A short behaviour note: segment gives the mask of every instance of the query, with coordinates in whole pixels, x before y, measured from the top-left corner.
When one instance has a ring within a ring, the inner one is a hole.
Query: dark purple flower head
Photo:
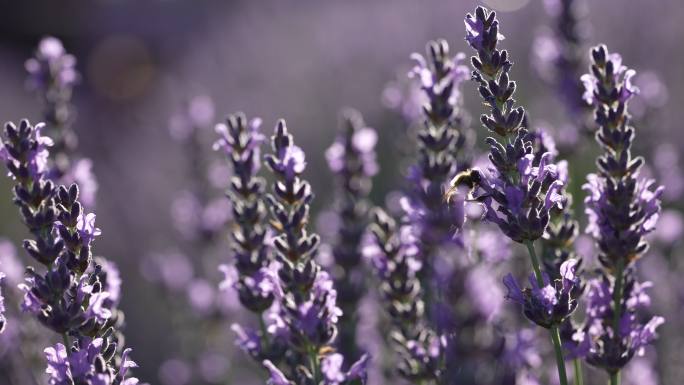
[[[573,342],[568,345],[573,356],[585,357],[590,364],[604,369],[611,373],[620,370],[636,355],[643,355],[644,348],[656,339],[656,329],[665,322],[664,317],[654,316],[647,320],[641,317],[640,312],[647,309],[650,304],[650,298],[645,290],[653,285],[649,282],[640,283],[634,279],[633,272],[628,272],[624,279],[624,289],[622,298],[620,302],[620,316],[617,330],[614,321],[615,313],[612,305],[615,279],[611,280],[605,275],[592,280],[588,283],[589,289],[587,296],[587,316],[583,326],[575,330],[572,338]]]
[[[126,351],[116,345],[122,341],[122,336],[117,329],[121,324],[121,312],[116,307],[119,295],[115,275],[109,276],[100,263],[94,263],[91,250],[93,239],[101,233],[95,226],[95,214],[85,214],[79,198],[78,185],[56,187],[40,164],[49,157],[45,146],[51,142],[40,135],[40,126],[34,127],[24,119],[18,128],[11,123],[7,123],[2,141],[5,164],[15,180],[14,201],[19,207],[22,218],[33,236],[22,244],[28,254],[45,267],[41,269],[26,267],[26,280],[19,288],[25,293],[21,309],[37,318],[42,325],[67,339],[74,338],[76,343],[73,347],[58,346],[46,349],[53,378],[51,383],[60,384],[84,383],[101,384],[134,384],[136,379],[124,379],[128,363]],[[87,362],[95,367],[95,372],[83,369],[82,360],[91,358],[90,349],[102,346],[101,352],[104,358]],[[86,378],[80,378],[87,371]]]
[[[579,279],[575,274],[577,267],[577,260],[571,259],[561,264],[559,279],[551,281],[547,274],[543,273],[543,286],[539,285],[534,275],[530,275],[529,280],[531,287],[523,290],[510,273],[504,279],[504,283],[508,290],[507,298],[521,305],[525,316],[533,322],[543,327],[547,328],[560,325],[577,307],[576,298],[580,292]]]
[[[67,385],[76,384],[99,385],[134,385],[138,383],[137,379],[133,377],[126,378],[128,370],[138,365],[129,359],[130,349],[126,349],[122,354],[118,369],[108,365],[108,361],[112,360],[116,349],[116,345],[111,345],[101,338],[92,339],[84,337],[69,350],[60,342],[53,347],[46,348],[44,352],[47,360],[47,367],[46,372],[49,376],[48,381],[50,385]]]
[[[458,175],[452,182],[452,190],[464,185],[473,188],[473,197],[485,205],[487,219],[497,224],[504,233],[514,241],[522,243],[539,239],[544,233],[550,218],[550,210],[563,207],[567,198],[563,195],[563,168],[553,162],[553,154],[549,151],[535,154],[534,145],[535,136],[524,128],[525,110],[521,107],[516,107],[513,97],[517,84],[509,79],[509,73],[512,66],[507,50],[498,50],[497,45],[501,38],[498,30],[499,26],[494,13],[478,7],[474,16],[469,13],[466,17],[467,34],[466,39],[478,55],[470,58],[474,69],[472,78],[479,84],[479,91],[491,113],[480,116],[483,126],[500,138],[502,142],[491,136],[486,140],[490,147],[489,158],[492,166],[487,173],[477,170]]]
[[[587,230],[596,240],[599,250],[599,261],[608,269],[615,269],[619,266],[626,267],[645,253],[648,247],[645,235],[654,230],[660,211],[660,199],[664,188],[656,186],[654,181],[640,178],[639,171],[644,162],[643,157],[633,157],[631,151],[636,133],[627,109],[628,100],[638,91],[629,83],[634,71],[623,66],[619,55],[608,53],[606,46],[599,46],[592,49],[592,60],[591,73],[583,76],[587,92],[587,100],[595,105],[595,120],[599,128],[596,135],[597,141],[604,151],[597,161],[598,173],[589,175],[587,184],[582,187],[589,193],[585,200],[589,222]]]

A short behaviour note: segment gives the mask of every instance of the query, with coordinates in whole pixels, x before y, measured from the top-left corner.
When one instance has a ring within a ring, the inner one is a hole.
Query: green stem
[[[620,383],[620,371],[613,373],[610,376],[610,385],[619,385]]]
[[[583,375],[582,364],[580,359],[575,359],[573,360],[574,368],[574,381],[575,385],[583,385]]]
[[[319,384],[321,380],[320,376],[320,372],[319,368],[320,364],[318,356],[318,352],[315,346],[311,346],[309,350],[309,356],[311,368],[311,371],[315,384]]]
[[[66,333],[62,333],[62,336],[63,342],[68,353],[69,351],[70,353],[71,343],[69,337]]]
[[[557,326],[552,326],[549,330],[554,348],[556,358],[556,362],[560,381],[560,385],[568,385],[566,370],[561,347],[560,335]],[[528,250],[537,282],[541,289],[544,285],[542,275],[538,258],[534,249],[534,245],[532,241],[527,241],[525,244]]]
[[[615,338],[619,338],[620,323],[622,306],[621,307],[623,293],[622,292],[623,282],[624,264],[623,260],[619,260],[615,270],[613,297],[613,331]],[[611,374],[610,381],[611,385],[620,385],[620,372],[618,371]]]

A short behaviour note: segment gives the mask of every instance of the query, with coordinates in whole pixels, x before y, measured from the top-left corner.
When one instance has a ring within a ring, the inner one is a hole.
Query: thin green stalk
[[[574,384],[577,385],[583,385],[583,376],[582,363],[580,359],[575,359],[573,360],[574,370]]]
[[[620,377],[620,372],[618,371],[619,372],[612,373],[610,377],[610,385],[619,385],[621,380]]]
[[[613,332],[615,336],[619,338],[619,331],[622,306],[622,299],[623,293],[622,293],[624,266],[624,262],[619,259],[615,271],[615,279],[613,295]],[[610,375],[610,385],[620,385],[620,372],[618,371]]]
[[[562,351],[559,331],[557,327],[553,326],[549,330],[555,353],[558,372],[560,381],[560,385],[568,385],[567,376]],[[535,276],[540,288],[544,286],[539,261],[534,249],[534,245],[532,241],[527,241],[525,244],[528,250],[532,263]]]
[[[62,337],[64,345],[67,350],[67,352],[70,352],[71,344],[69,337],[66,333],[62,333]]]

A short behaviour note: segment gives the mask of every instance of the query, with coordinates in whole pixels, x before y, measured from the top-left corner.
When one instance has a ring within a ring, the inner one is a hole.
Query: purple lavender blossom
[[[642,157],[633,158],[631,152],[635,136],[627,106],[629,99],[639,91],[629,81],[636,73],[623,65],[619,54],[610,54],[604,45],[591,49],[592,59],[591,73],[582,77],[586,89],[585,100],[594,105],[596,123],[599,127],[596,138],[604,152],[597,161],[598,174],[588,175],[588,183],[583,186],[589,193],[585,200],[589,222],[587,232],[594,237],[599,251],[598,259],[603,268],[603,277],[593,282],[588,298],[587,323],[584,339],[577,337],[584,352],[588,350],[587,361],[591,364],[602,368],[610,374],[612,383],[619,383],[619,372],[637,352],[656,338],[655,329],[665,321],[662,317],[654,317],[644,325],[636,316],[636,308],[648,303],[648,298],[643,291],[644,286],[634,280],[634,261],[641,257],[649,247],[645,236],[654,230],[660,211],[660,197],[664,188],[654,186],[656,181],[639,178],[639,171],[644,162]]]
[[[517,84],[509,79],[509,73],[512,67],[508,52],[497,48],[497,44],[503,37],[499,32],[499,25],[495,13],[478,6],[474,14],[466,15],[466,40],[478,55],[470,58],[474,70],[471,77],[479,84],[479,92],[490,111],[490,115],[483,114],[480,119],[484,127],[499,137],[501,142],[491,136],[485,140],[490,145],[489,157],[492,167],[485,173],[477,169],[458,175],[452,182],[452,190],[458,194],[458,190],[463,184],[471,188],[471,197],[484,204],[486,210],[485,219],[497,224],[503,233],[514,241],[526,244],[534,271],[534,287],[523,292],[510,276],[505,279],[509,290],[509,297],[522,304],[525,315],[538,325],[548,328],[555,348],[557,368],[561,384],[566,385],[567,381],[558,326],[576,307],[576,301],[570,299],[570,294],[576,285],[573,269],[568,265],[560,265],[569,278],[561,277],[560,282],[550,286],[549,277],[542,274],[533,243],[546,233],[552,211],[564,208],[568,200],[564,193],[564,171],[562,165],[554,164],[554,155],[550,151],[534,153],[534,135],[527,132],[524,107],[516,107],[513,97]]]
[[[469,14],[466,18],[467,34],[466,39],[479,55],[472,57],[473,79],[479,83],[479,92],[491,111],[491,115],[481,115],[483,126],[503,139],[504,145],[491,136],[486,140],[490,147],[490,159],[492,166],[487,172],[473,170],[468,177],[468,182],[476,188],[471,194],[485,205],[487,219],[497,224],[504,233],[514,241],[522,243],[534,241],[542,236],[548,224],[551,209],[564,206],[565,198],[562,194],[563,183],[558,165],[552,163],[552,153],[543,153],[536,163],[533,148],[532,135],[522,126],[525,115],[523,107],[514,108],[515,101],[512,97],[517,84],[509,79],[509,72],[512,66],[507,51],[495,48],[499,38],[498,25],[494,12],[488,13],[479,6],[474,17]],[[452,184],[457,188],[465,179],[455,178]]]
[[[444,350],[444,341],[426,324],[424,304],[422,297],[422,289],[418,274],[422,266],[419,256],[418,240],[414,228],[408,225],[397,226],[396,221],[382,210],[376,208],[372,215],[372,222],[369,228],[370,236],[364,249],[364,255],[369,258],[380,281],[379,292],[392,325],[390,336],[398,351],[398,371],[404,378],[413,381],[435,380],[441,376],[444,369],[441,360]]]
[[[43,115],[49,135],[54,138],[53,159],[48,166],[50,170],[49,177],[57,184],[69,185],[76,182],[81,188],[81,203],[86,207],[94,207],[98,184],[91,170],[92,164],[91,159],[75,157],[78,141],[72,126],[75,116],[75,110],[71,102],[73,89],[80,79],[80,75],[76,69],[76,58],[65,51],[61,41],[53,37],[46,37],[41,40],[33,58],[26,61],[25,67],[29,75],[27,83],[30,89],[41,99],[44,110]]]
[[[77,185],[55,187],[48,177],[48,170],[41,166],[48,156],[46,146],[49,141],[40,135],[41,125],[31,126],[27,120],[23,120],[18,128],[12,123],[6,123],[2,147],[3,159],[10,174],[16,182],[14,189],[15,202],[20,207],[21,217],[34,238],[24,241],[24,248],[30,256],[45,266],[45,272],[41,273],[31,266],[26,268],[26,282],[19,286],[25,293],[22,309],[37,318],[39,322],[49,329],[63,336],[65,341],[75,338],[75,345],[67,347],[48,348],[48,372],[52,377],[51,384],[73,383],[73,377],[89,372],[88,378],[82,377],[81,382],[110,384],[114,382],[134,384],[138,381],[133,378],[125,379],[129,361],[127,357],[129,349],[123,350],[119,343],[123,339],[118,329],[121,325],[120,312],[107,289],[114,288],[115,280],[107,281],[107,274],[99,264],[93,262],[91,243],[101,232],[95,225],[95,214],[84,214]],[[100,341],[103,348],[101,358],[87,363],[96,366],[96,372],[91,373],[84,369],[83,357],[91,342],[91,336]]]
[[[560,266],[560,278],[552,281],[547,274],[543,272],[543,286],[539,285],[535,277],[532,273],[529,278],[530,288],[521,289],[510,273],[504,279],[504,283],[508,290],[507,298],[517,303],[523,307],[523,312],[528,319],[540,326],[547,328],[559,325],[568,318],[577,307],[576,298],[580,290],[579,279],[575,273],[578,261],[570,258]]]
[[[434,248],[444,243],[454,243],[458,241],[454,235],[462,226],[465,220],[464,210],[461,204],[446,205],[443,198],[447,190],[446,182],[452,178],[457,171],[457,156],[459,161],[467,159],[461,150],[465,145],[469,145],[468,130],[464,125],[461,104],[460,84],[467,78],[467,68],[459,63],[465,57],[462,53],[452,57],[447,43],[443,40],[429,42],[427,48],[427,58],[415,53],[411,56],[417,63],[409,75],[419,80],[421,87],[427,98],[423,107],[423,125],[418,133],[418,160],[409,172],[409,177],[411,192],[409,196],[412,220],[419,231],[426,265],[433,257]],[[425,268],[425,274],[430,274],[429,268]]]
[[[370,204],[367,199],[372,185],[371,177],[377,173],[378,167],[375,157],[375,146],[377,142],[377,134],[374,129],[365,126],[362,116],[357,111],[349,109],[342,114],[341,131],[336,140],[326,152],[329,168],[335,173],[338,184],[338,194],[334,216],[339,225],[336,230],[337,235],[332,249],[335,265],[334,285],[338,294],[338,304],[346,316],[339,325],[339,337],[338,341],[340,352],[349,359],[356,359],[361,356],[356,344],[357,309],[366,289],[365,274],[361,269],[362,255],[362,240],[369,218]]]
[[[306,162],[303,150],[295,145],[293,138],[288,132],[285,121],[279,120],[272,138],[273,153],[266,156],[266,163],[276,178],[272,194],[267,195],[271,213],[271,225],[275,235],[273,241],[278,269],[274,280],[279,320],[287,336],[292,356],[290,365],[293,369],[290,376],[298,383],[336,383],[327,378],[331,371],[325,372],[323,363],[330,358],[331,348],[337,334],[337,322],[342,313],[336,304],[337,293],[328,274],[314,261],[320,239],[317,234],[309,233],[307,228],[309,205],[313,197],[309,183],[301,178]],[[271,381],[275,384],[289,383],[287,378],[268,361],[263,362],[272,373]]]
[[[265,181],[257,175],[261,165],[260,146],[264,139],[259,130],[261,120],[257,118],[250,121],[242,114],[238,113],[228,117],[225,124],[216,125],[216,131],[220,136],[213,149],[222,151],[229,159],[233,172],[228,193],[228,197],[232,205],[233,216],[237,225],[231,228],[232,248],[238,277],[230,283],[236,291],[242,305],[253,313],[259,320],[260,330],[234,325],[233,330],[237,335],[237,345],[258,361],[268,359],[277,361],[282,353],[281,341],[275,341],[279,337],[267,332],[264,319],[266,311],[271,308],[275,298],[274,275],[271,269],[271,254],[266,242],[267,227],[267,211],[264,202]],[[226,273],[230,267],[221,267]]]
[[[653,342],[656,337],[656,329],[665,322],[663,317],[655,316],[645,322],[639,321],[638,312],[650,307],[650,298],[645,290],[653,285],[649,282],[640,283],[634,279],[633,274],[629,273],[624,277],[624,286],[623,295],[620,301],[620,316],[617,330],[614,321],[616,314],[612,305],[615,288],[615,282],[605,275],[588,282],[589,290],[587,294],[587,318],[583,327],[575,331],[573,337],[574,343],[567,345],[574,356],[585,357],[588,363],[604,369],[610,373],[615,373],[623,368],[629,362],[632,357],[643,355],[644,347]]]
[[[128,369],[137,367],[136,363],[128,358],[131,349],[126,349],[121,356],[122,361],[117,372],[106,365],[107,357],[113,355],[116,350],[116,345],[110,345],[102,338],[91,339],[85,336],[68,352],[64,344],[58,343],[54,347],[45,348],[45,354],[48,364],[46,372],[49,376],[49,385],[91,384],[96,385],[135,385],[139,383],[138,379],[132,377],[126,378]]]

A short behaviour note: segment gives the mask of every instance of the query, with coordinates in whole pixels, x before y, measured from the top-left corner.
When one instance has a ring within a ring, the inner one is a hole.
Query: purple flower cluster
[[[92,161],[87,158],[75,157],[74,153],[78,146],[78,139],[72,128],[76,113],[71,102],[73,90],[81,78],[76,68],[76,58],[66,52],[61,41],[53,37],[46,37],[41,40],[34,56],[26,61],[25,66],[28,73],[27,83],[29,88],[38,95],[43,105],[43,116],[48,134],[54,141],[52,148],[53,159],[50,163],[49,177],[58,184],[68,185],[75,183],[80,186],[81,201],[85,207],[93,207],[98,186],[97,182],[92,171]]]
[[[576,274],[577,260],[569,259],[560,266],[560,278],[552,281],[547,273],[543,273],[543,285],[539,285],[533,273],[529,278],[530,288],[521,289],[510,273],[504,279],[504,283],[508,290],[507,298],[521,305],[526,317],[538,325],[546,328],[561,325],[577,307],[577,297],[580,291],[580,281]]]
[[[645,161],[640,157],[633,157],[631,152],[635,136],[627,106],[629,99],[639,91],[630,82],[636,72],[622,65],[622,59],[617,53],[610,54],[605,46],[599,46],[592,49],[591,73],[582,77],[586,90],[584,98],[595,107],[595,120],[598,127],[596,139],[604,152],[597,160],[598,173],[589,175],[584,188],[588,193],[585,202],[589,224],[586,231],[596,240],[603,275],[592,282],[588,298],[587,320],[584,331],[575,336],[580,341],[581,355],[587,355],[587,361],[606,370],[614,380],[633,355],[655,339],[655,329],[665,321],[662,317],[655,317],[643,324],[635,313],[637,309],[649,303],[648,297],[643,291],[649,284],[639,284],[634,277],[635,261],[645,253],[648,247],[645,236],[654,230],[660,211],[660,197],[664,188],[654,186],[656,181],[639,178],[639,171]]]
[[[344,357],[355,359],[360,355],[356,342],[356,332],[358,320],[357,310],[361,299],[367,289],[365,272],[362,265],[362,241],[369,219],[370,204],[367,198],[372,186],[371,177],[377,173],[378,167],[375,157],[375,146],[377,142],[377,134],[375,130],[366,126],[360,113],[354,110],[349,109],[343,112],[340,134],[326,152],[328,166],[336,176],[339,187],[335,212],[339,225],[336,230],[337,236],[332,249],[335,265],[333,276],[335,287],[337,291],[337,304],[345,315],[340,321],[338,328],[339,335],[338,342],[339,349]]]
[[[452,182],[454,191],[461,184],[470,185],[472,198],[484,204],[486,219],[497,224],[503,233],[514,241],[526,244],[534,270],[531,289],[521,290],[511,275],[507,276],[504,281],[509,290],[508,297],[523,306],[523,311],[528,319],[549,330],[555,350],[560,384],[567,385],[567,380],[558,327],[577,308],[576,298],[580,291],[578,279],[575,275],[576,260],[570,259],[560,265],[560,277],[552,283],[548,273],[542,273],[533,243],[544,235],[549,224],[552,212],[563,209],[569,199],[564,193],[564,187],[567,181],[566,163],[555,163],[553,148],[528,131],[525,113],[523,107],[516,107],[513,97],[517,84],[508,77],[512,66],[508,52],[497,48],[498,42],[503,39],[495,13],[478,6],[474,15],[468,14],[465,19],[467,43],[478,53],[470,59],[474,70],[471,77],[479,84],[478,91],[491,112],[480,117],[482,125],[500,138],[503,143],[491,136],[485,140],[490,147],[489,158],[492,166],[485,173],[477,169],[458,176]]]
[[[272,277],[278,310],[275,315],[278,319],[272,329],[285,335],[289,347],[285,359],[289,368],[288,378],[294,378],[297,384],[317,384],[323,381],[328,384],[350,384],[356,381],[365,381],[365,370],[358,369],[368,358],[364,355],[358,362],[352,365],[348,376],[341,373],[342,356],[333,356],[331,347],[337,335],[337,322],[343,311],[336,305],[337,293],[330,277],[314,260],[320,240],[318,235],[307,231],[309,205],[313,197],[309,183],[301,178],[306,166],[305,153],[294,144],[293,136],[288,133],[285,121],[279,120],[271,140],[274,154],[268,154],[264,160],[276,178],[271,193],[267,197],[271,213],[271,225],[274,235],[272,241],[276,256],[277,270]],[[272,362],[267,360],[263,362],[271,372],[271,382],[277,384],[289,382],[280,370],[274,370]]]
[[[372,236],[364,250],[366,257],[370,259],[380,281],[379,292],[387,313],[391,319],[392,329],[390,335],[393,342],[398,348],[398,370],[403,377],[416,382],[439,379],[444,369],[442,360],[446,341],[429,327],[425,318],[425,305],[422,298],[423,289],[417,275],[423,266],[419,257],[418,239],[414,229],[409,225],[398,226],[395,220],[379,208],[373,212],[370,230]]]
[[[592,365],[603,368],[610,373],[618,372],[636,355],[643,355],[644,347],[656,340],[656,328],[665,322],[663,317],[655,316],[643,323],[636,312],[647,308],[651,302],[646,290],[652,286],[651,282],[638,283],[632,274],[627,274],[624,278],[624,288],[620,302],[618,327],[615,329],[614,321],[616,314],[612,303],[615,290],[615,281],[605,274],[590,281],[588,285],[586,319],[583,327],[575,330],[568,348],[573,356],[584,357]]]
[[[499,27],[494,12],[489,13],[479,6],[474,16],[469,14],[465,20],[467,32],[466,39],[472,48],[477,51],[477,56],[472,57],[473,78],[479,85],[480,94],[491,111],[489,115],[481,115],[481,122],[490,131],[498,135],[504,143],[490,136],[486,141],[490,146],[489,158],[493,166],[486,171],[472,170],[467,181],[476,188],[471,195],[486,206],[486,218],[498,225],[501,231],[517,243],[533,242],[542,236],[549,222],[550,210],[564,206],[566,198],[561,194],[564,185],[562,167],[553,163],[551,153],[543,153],[536,162],[531,134],[523,127],[525,115],[524,108],[514,106],[515,101],[512,97],[517,84],[509,79],[509,73],[512,66],[507,50],[497,50],[497,42],[503,38],[498,31]],[[456,186],[464,180],[456,177],[453,182]]]
[[[468,69],[459,62],[465,57],[462,53],[452,57],[447,42],[443,40],[428,42],[427,49],[427,58],[415,53],[411,56],[417,63],[409,75],[419,80],[427,101],[422,106],[422,126],[418,133],[418,160],[409,172],[410,192],[408,197],[410,206],[408,215],[419,233],[421,256],[425,265],[424,274],[420,281],[425,285],[430,274],[435,248],[445,243],[457,241],[454,235],[460,228],[465,220],[463,206],[458,204],[447,205],[442,199],[448,187],[446,181],[450,180],[457,172],[457,162],[467,158],[461,150],[469,141],[469,130],[464,126],[463,113],[460,108],[461,98],[459,86],[468,76]]]
[[[95,214],[85,214],[79,199],[79,189],[77,185],[55,187],[54,183],[48,179],[46,166],[49,155],[48,148],[53,142],[40,134],[42,125],[32,126],[27,120],[23,120],[18,127],[11,123],[6,124],[0,155],[16,184],[14,188],[15,203],[19,206],[23,221],[33,235],[33,239],[24,241],[24,250],[38,262],[45,266],[45,272],[41,273],[32,267],[26,267],[26,282],[19,286],[25,292],[22,307],[23,311],[32,315],[46,327],[63,336],[66,345],[58,344],[56,350],[68,351],[67,357],[77,359],[76,355],[89,344],[89,338],[99,338],[100,344],[107,348],[94,354],[93,361],[77,365],[84,383],[117,384],[124,380],[127,351],[122,350],[120,329],[123,318],[117,307],[118,303],[120,280],[116,279],[117,273],[111,264],[103,265],[93,260],[90,243],[102,232],[95,225]],[[67,365],[61,365],[58,370],[50,361],[48,372],[51,376],[51,382],[57,384],[74,382],[73,374]],[[52,357],[53,348],[47,348],[48,358]],[[84,370],[89,364],[92,370]]]

